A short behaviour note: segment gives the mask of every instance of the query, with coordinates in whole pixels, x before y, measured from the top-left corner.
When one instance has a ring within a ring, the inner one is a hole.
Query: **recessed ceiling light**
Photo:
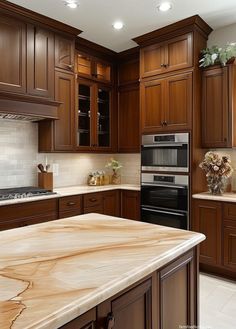
[[[65,2],[66,6],[67,6],[72,9],[73,9],[77,8],[78,4],[79,3],[75,0],[66,0]]]
[[[164,2],[160,3],[157,7],[159,11],[163,11],[164,12],[170,10],[172,8],[172,4],[169,2]]]
[[[114,29],[119,30],[123,28],[124,26],[124,24],[120,21],[118,21],[113,24]]]

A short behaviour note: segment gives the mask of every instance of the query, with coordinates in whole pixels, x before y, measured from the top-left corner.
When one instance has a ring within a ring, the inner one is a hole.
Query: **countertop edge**
[[[236,203],[236,193],[232,193],[226,192],[225,194],[221,195],[213,195],[208,192],[203,192],[201,193],[197,193],[192,195],[193,200],[194,199],[205,200],[209,200],[221,202],[229,202]]]
[[[165,253],[155,261],[155,260],[150,264],[143,264],[141,268],[136,270],[135,272],[131,271],[124,278],[115,280],[112,284],[112,290],[111,287],[111,282],[104,286],[100,287],[96,294],[89,295],[83,300],[79,302],[79,306],[74,302],[66,306],[65,308],[59,309],[57,313],[52,313],[49,317],[44,319],[42,323],[35,323],[34,326],[25,329],[45,329],[52,328],[49,326],[54,325],[58,328],[73,320],[83,314],[100,304],[106,300],[128,288],[130,286],[143,279],[152,273],[158,270],[172,261],[182,255],[196,246],[205,239],[204,235],[200,233],[196,233],[195,237],[191,238],[190,240],[186,241],[176,248],[175,249]],[[59,320],[63,317],[66,317],[66,320]],[[58,312],[60,315],[58,316]]]

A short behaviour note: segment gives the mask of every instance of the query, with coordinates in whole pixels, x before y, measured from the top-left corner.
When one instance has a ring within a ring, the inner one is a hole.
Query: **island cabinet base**
[[[60,328],[63,329],[144,329],[176,329],[198,325],[198,248],[196,247],[180,257],[176,259],[159,270],[155,272],[116,295],[103,302],[96,307]]]

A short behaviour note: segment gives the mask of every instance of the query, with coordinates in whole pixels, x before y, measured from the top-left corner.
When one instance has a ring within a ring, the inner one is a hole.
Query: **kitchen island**
[[[160,329],[173,329],[188,325],[197,325],[198,283],[198,244],[206,238],[202,234],[97,214],[88,214],[12,230],[0,232],[0,329],[52,329],[56,328],[75,329]]]

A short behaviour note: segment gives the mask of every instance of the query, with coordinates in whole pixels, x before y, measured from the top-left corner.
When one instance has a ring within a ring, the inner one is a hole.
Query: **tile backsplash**
[[[135,184],[140,182],[140,154],[77,154],[73,153],[69,154],[46,154],[38,153],[38,140],[37,123],[1,119],[0,122],[0,188],[34,185],[37,185],[37,163],[45,163],[46,156],[49,164],[59,164],[59,172],[58,176],[54,176],[54,187],[58,187],[83,184],[86,184],[87,176],[90,171],[98,169],[102,170],[105,169],[105,165],[111,157],[114,157],[122,163],[123,167],[121,171],[121,177],[122,183],[126,183]]]

